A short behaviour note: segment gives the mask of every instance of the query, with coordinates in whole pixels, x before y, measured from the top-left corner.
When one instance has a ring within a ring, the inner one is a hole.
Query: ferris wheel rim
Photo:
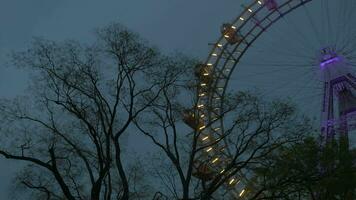
[[[217,120],[212,120],[211,112],[207,109],[212,106],[212,100],[215,94],[219,94],[218,89],[218,81],[224,81],[222,91],[220,96],[219,109],[219,115],[222,115],[224,104],[224,98],[226,94],[226,88],[231,77],[232,73],[238,65],[240,60],[245,54],[254,42],[274,24],[282,18],[283,16],[288,14],[300,7],[304,5],[313,1],[314,0],[286,0],[286,2],[278,6],[279,7],[272,11],[267,13],[268,14],[261,19],[265,20],[269,20],[270,24],[262,29],[246,46],[240,53],[236,60],[231,67],[227,76],[221,76],[223,70],[226,70],[229,61],[228,59],[224,61],[222,58],[226,47],[229,43],[225,41],[224,34],[219,38],[211,50],[207,59],[205,65],[209,66],[213,66],[214,83],[211,87],[211,93],[207,95],[201,96],[201,85],[200,81],[198,85],[197,96],[197,111],[199,117],[202,113],[208,116],[204,127],[201,131],[203,133],[218,121],[220,123],[220,127],[218,127],[223,133],[223,117]],[[236,27],[237,32],[242,28],[248,23],[254,20],[254,16],[256,16],[265,6],[262,1],[253,0],[251,4],[245,8],[243,12],[231,23],[233,25],[240,21],[244,21],[243,22],[241,27]],[[271,20],[267,18],[275,13],[279,14],[276,19]],[[232,53],[235,53],[242,42],[236,44]],[[285,6],[289,6],[290,7],[281,14],[280,9]],[[260,4],[256,12],[251,12],[255,5]],[[216,69],[221,59],[223,64],[221,69]],[[298,3],[291,7],[289,3],[298,1]],[[221,54],[216,54],[216,50],[222,48]],[[250,33],[246,33],[248,34],[242,35],[244,41]],[[211,62],[211,57],[217,57],[215,62]],[[246,13],[253,13],[253,15],[249,15],[245,19]],[[251,31],[260,26],[256,24]],[[199,109],[199,105],[207,105],[200,108]],[[210,135],[216,132],[205,134]],[[219,72],[218,76],[215,75]],[[246,179],[243,176],[242,179]],[[240,177],[244,175],[239,175]]]

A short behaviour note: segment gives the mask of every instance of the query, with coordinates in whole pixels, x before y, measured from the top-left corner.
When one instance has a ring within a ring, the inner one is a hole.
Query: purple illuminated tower
[[[347,143],[348,143],[348,134],[350,130],[355,129],[356,115],[356,78],[351,74],[351,70],[344,58],[336,53],[336,51],[331,48],[326,48],[322,50],[320,57],[320,67],[322,78],[324,85],[321,126],[322,140],[324,144],[331,141],[333,139],[341,139]]]

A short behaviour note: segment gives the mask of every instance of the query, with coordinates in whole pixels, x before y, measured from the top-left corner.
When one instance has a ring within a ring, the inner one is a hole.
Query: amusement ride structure
[[[325,35],[330,35],[332,19],[328,12],[338,9],[342,24],[336,28],[336,32],[351,31],[352,22],[346,24],[345,20],[352,17],[353,8],[356,8],[356,2],[352,0],[254,0],[248,5],[243,5],[243,10],[234,21],[221,25],[221,36],[214,45],[205,63],[197,66],[196,71],[196,76],[199,82],[197,90],[198,103],[195,108],[186,113],[185,122],[194,129],[201,132],[200,136],[201,144],[207,146],[204,154],[196,163],[207,163],[208,166],[198,167],[195,176],[206,181],[212,180],[215,175],[227,173],[225,169],[224,160],[229,152],[224,152],[223,142],[215,143],[224,135],[224,120],[223,116],[224,106],[224,98],[227,92],[228,83],[232,78],[233,70],[243,64],[243,59],[249,52],[258,47],[259,39],[264,34],[271,34],[270,29],[279,21],[285,21],[286,16],[296,10],[305,9],[311,4],[322,5],[321,13],[323,22],[309,21],[313,29],[321,24],[326,24],[319,32],[315,31],[319,36],[323,30]],[[318,56],[311,56],[310,69],[320,75],[316,81],[319,85],[319,106],[321,110],[320,122],[322,142],[327,142],[337,137],[348,138],[350,132],[356,126],[356,78],[352,73],[353,61],[349,49],[353,48],[348,40],[338,35],[332,42],[330,38],[321,42],[314,50]],[[248,179],[244,174],[238,174],[226,181],[226,185],[236,199],[248,199],[249,194]],[[311,13],[306,10],[306,17]],[[290,41],[297,39],[290,37]],[[302,50],[294,54],[305,52]],[[333,7],[340,4],[339,8]],[[298,32],[297,28],[294,32]],[[275,58],[267,58],[272,60]]]
[[[356,85],[356,78],[351,74],[352,70],[345,59],[336,53],[334,49],[327,48],[322,50],[320,65],[320,71],[321,69],[324,83],[323,101],[322,110],[321,133],[323,142],[328,142],[336,137],[337,134],[347,140],[348,136],[348,130],[352,130],[356,124],[354,119],[356,114],[356,99],[355,95]],[[338,105],[334,105],[336,101]]]

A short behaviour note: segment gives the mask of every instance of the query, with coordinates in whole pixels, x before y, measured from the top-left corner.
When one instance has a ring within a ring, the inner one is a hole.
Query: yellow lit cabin
[[[195,69],[195,76],[199,79],[200,83],[201,84],[210,85],[213,80],[213,69],[212,65],[208,66],[210,65],[202,64],[198,64]]]
[[[195,163],[198,164],[194,169],[193,172],[193,176],[201,180],[206,181],[212,180],[215,176],[215,174],[213,170],[211,168],[207,163]]]
[[[190,127],[195,130],[199,130],[200,127],[203,127],[204,124],[203,123],[202,119],[201,119],[197,117],[196,116],[192,110],[185,110],[183,114],[183,121]]]
[[[223,24],[221,28],[221,32],[228,43],[232,45],[235,44],[239,43],[243,41],[243,38],[238,33],[236,30],[236,28],[230,24]]]

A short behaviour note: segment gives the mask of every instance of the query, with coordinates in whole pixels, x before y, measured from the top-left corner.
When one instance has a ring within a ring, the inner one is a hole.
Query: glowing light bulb
[[[240,197],[245,193],[245,189],[243,189],[240,193],[239,195]]]
[[[234,183],[235,181],[235,179],[231,179],[229,182],[230,185]]]

